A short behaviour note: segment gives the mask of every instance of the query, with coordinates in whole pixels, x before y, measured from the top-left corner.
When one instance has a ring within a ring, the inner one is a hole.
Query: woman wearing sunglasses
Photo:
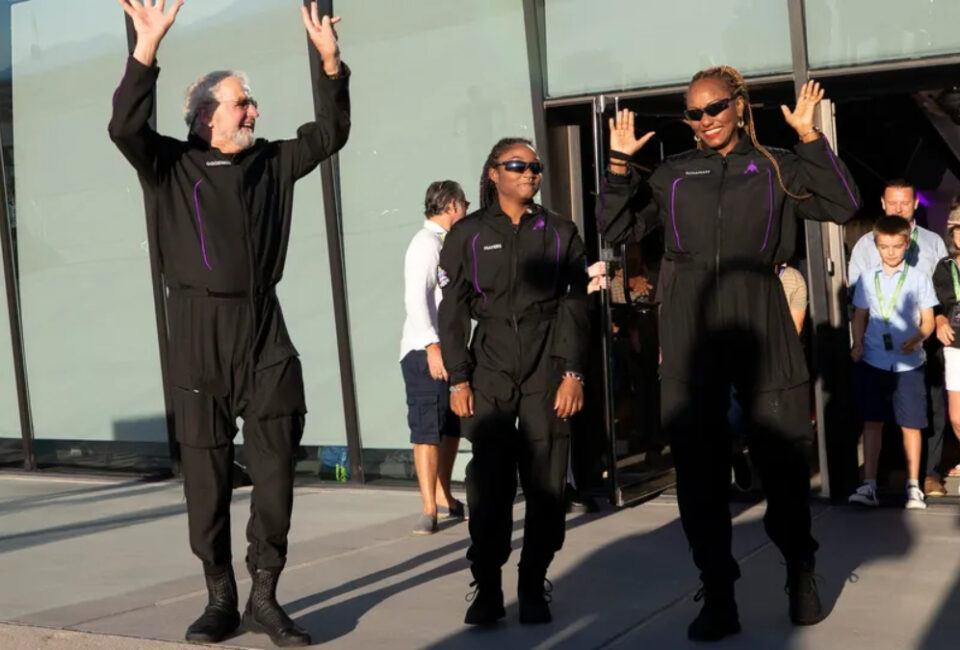
[[[638,239],[661,225],[665,230],[665,257],[673,270],[662,291],[660,340],[662,348],[661,414],[663,427],[671,435],[681,520],[703,583],[704,608],[687,630],[693,640],[716,640],[740,630],[733,583],[741,574],[731,551],[731,519],[728,503],[731,463],[727,410],[732,386],[742,407],[748,444],[767,496],[766,531],[786,559],[790,618],[795,625],[819,623],[823,614],[814,578],[814,557],[817,545],[810,532],[808,451],[811,437],[807,367],[780,283],[770,269],[791,255],[797,232],[797,218],[844,223],[859,210],[857,186],[814,124],[814,110],[824,94],[816,81],[803,85],[794,111],[782,105],[783,117],[800,139],[793,152],[763,147],[758,143],[746,83],[737,71],[725,65],[698,72],[687,87],[684,120],[693,132],[696,149],[666,159],[645,182],[627,164],[654,133],[635,137],[633,113],[623,110],[610,122],[611,140],[600,226],[607,243]]]
[[[548,212],[532,201],[541,183],[542,165],[529,140],[507,137],[496,144],[484,164],[480,184],[480,209],[457,223],[446,238],[439,262],[443,297],[439,310],[439,335],[444,364],[450,376],[450,407],[461,419],[461,432],[472,444],[472,459],[465,470],[471,542],[468,554],[476,588],[464,622],[477,625],[490,625],[504,616],[501,570],[511,552],[512,514],[518,472],[526,502],[523,544],[519,565],[518,594],[520,623],[549,623],[547,568],[564,541],[565,511],[564,493],[569,441],[569,419],[582,408],[588,317],[584,247],[573,223]],[[478,323],[470,339],[471,319]]]

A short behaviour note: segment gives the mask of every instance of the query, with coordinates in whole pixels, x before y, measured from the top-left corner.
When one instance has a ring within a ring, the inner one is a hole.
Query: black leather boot
[[[688,638],[695,641],[718,641],[726,636],[738,633],[741,629],[739,621],[737,608],[734,597],[734,589],[733,582],[727,583],[705,583],[696,596],[694,600],[704,600],[704,605],[701,611],[688,627]]]
[[[185,639],[190,642],[209,643],[218,643],[233,634],[239,625],[238,600],[236,583],[232,568],[221,573],[213,575],[205,575],[206,584],[208,592],[208,603],[202,615],[187,628]]]
[[[551,601],[552,584],[545,577],[546,569],[529,569],[521,566],[519,570],[518,585],[519,619],[521,624],[540,624],[552,622],[552,617],[548,606]]]
[[[246,630],[267,634],[275,645],[283,647],[308,646],[311,642],[311,636],[290,618],[279,605],[276,599],[276,588],[280,573],[280,570],[258,570],[253,575],[253,582],[250,595],[243,616],[243,622]]]
[[[814,571],[815,565],[813,560],[801,562],[787,562],[787,583],[785,588],[789,597],[789,616],[794,625],[802,626],[818,624],[825,617],[819,595]]]
[[[472,602],[466,613],[464,623],[470,625],[488,626],[494,624],[505,616],[500,567],[493,569],[481,569],[475,566],[470,568],[475,580],[469,585],[475,587],[474,591],[466,599]]]

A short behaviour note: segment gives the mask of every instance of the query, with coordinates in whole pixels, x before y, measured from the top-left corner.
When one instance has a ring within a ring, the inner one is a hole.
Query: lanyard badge
[[[875,289],[882,319],[887,327],[887,331],[883,335],[883,339],[884,349],[888,351],[894,351],[892,335],[889,330],[890,319],[894,312],[896,304],[901,292],[908,272],[909,266],[904,264],[903,269],[894,290],[894,292],[889,303],[885,305],[880,280],[880,276],[883,271],[877,270],[875,276]]]

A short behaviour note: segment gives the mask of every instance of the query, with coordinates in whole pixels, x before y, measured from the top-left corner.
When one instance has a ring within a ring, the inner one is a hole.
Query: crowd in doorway
[[[863,483],[849,498],[849,502],[870,507],[879,505],[877,482],[884,427],[891,424],[900,429],[906,463],[905,506],[909,509],[925,509],[927,498],[946,496],[945,475],[960,475],[960,464],[948,470],[943,467],[944,436],[948,417],[953,432],[960,440],[960,348],[955,331],[960,325],[960,310],[957,306],[960,293],[960,195],[952,201],[945,233],[941,235],[916,223],[915,215],[919,205],[918,189],[902,178],[887,182],[881,201],[883,215],[857,240],[850,255],[848,277],[852,306],[852,329],[855,390],[863,421]]]

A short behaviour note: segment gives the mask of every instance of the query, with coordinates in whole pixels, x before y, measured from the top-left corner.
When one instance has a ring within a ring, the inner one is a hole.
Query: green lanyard
[[[893,295],[889,304],[885,310],[884,305],[884,300],[882,294],[880,280],[880,276],[883,271],[878,270],[875,275],[875,288],[880,308],[881,315],[885,323],[889,325],[889,321],[893,314],[895,306],[905,281],[909,266],[904,263],[901,275],[896,285]],[[957,280],[956,275],[954,275],[956,286]]]
[[[958,277],[957,262],[952,259],[950,265],[952,278],[955,297],[955,300],[960,301],[960,277]]]

